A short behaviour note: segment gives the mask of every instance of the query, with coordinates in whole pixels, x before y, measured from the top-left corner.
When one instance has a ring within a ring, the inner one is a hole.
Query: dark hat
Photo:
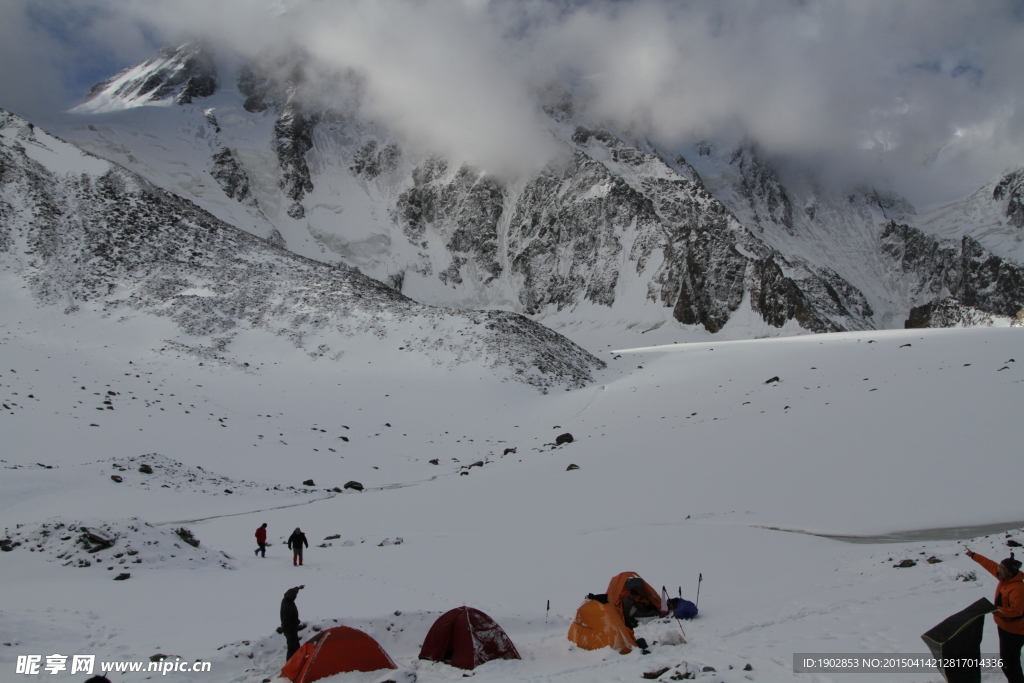
[[[1022,563],[1020,560],[1016,560],[1012,551],[1010,557],[1002,560],[1001,564],[1009,570],[1015,574],[1021,569]]]

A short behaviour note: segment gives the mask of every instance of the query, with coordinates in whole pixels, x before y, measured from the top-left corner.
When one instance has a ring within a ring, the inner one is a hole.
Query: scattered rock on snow
[[[195,538],[192,532],[188,528],[182,527],[174,530],[177,535],[186,543],[187,543],[193,547],[199,547],[200,543],[199,539]]]
[[[556,437],[555,444],[557,445],[561,445],[565,443],[571,443],[575,440],[571,433],[565,433]]]
[[[566,471],[570,471],[579,469],[579,466],[575,464],[571,464],[567,467]]]
[[[304,486],[308,486],[310,487],[315,486],[314,480],[312,479],[308,479],[302,482]]]
[[[775,382],[779,382],[780,380],[779,376],[775,376],[765,381],[765,384],[769,384]]]
[[[356,481],[348,481],[344,486],[345,489],[352,489],[358,491],[363,491],[364,489],[363,485]]]
[[[892,566],[896,568],[907,568],[916,566],[916,561],[908,559],[906,559]]]

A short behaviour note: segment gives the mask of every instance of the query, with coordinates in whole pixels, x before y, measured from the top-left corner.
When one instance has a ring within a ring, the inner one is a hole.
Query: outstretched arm
[[[967,556],[979,564],[992,575],[998,578],[998,563],[995,562],[980,554],[973,552],[968,549],[965,549]]]

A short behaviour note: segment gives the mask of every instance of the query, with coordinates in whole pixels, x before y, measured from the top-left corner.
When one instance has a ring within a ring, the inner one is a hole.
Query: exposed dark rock
[[[505,190],[494,179],[468,166],[463,166],[454,174],[449,173],[447,162],[433,157],[413,171],[413,187],[399,195],[393,217],[401,224],[406,235],[414,244],[419,242],[428,228],[440,233],[452,255],[452,263],[438,275],[445,283],[461,284],[461,268],[471,256],[486,274],[485,284],[498,277],[503,270],[497,258],[498,246],[498,225],[503,213]]]
[[[1024,230],[1024,170],[1019,170],[1008,174],[1002,178],[993,191],[993,199],[998,201],[1007,200],[1007,206],[1005,214],[1009,223]]]
[[[147,464],[143,464],[139,466],[138,471],[145,474],[153,474],[153,468]]]
[[[556,437],[555,444],[560,445],[567,443],[571,443],[575,440],[571,433],[564,433]]]
[[[314,480],[312,479],[308,479],[302,482],[304,486],[308,486],[310,487],[315,486]]]
[[[200,543],[199,539],[195,538],[190,529],[182,527],[174,530],[175,534],[185,542],[193,547],[199,547]]]
[[[279,164],[282,171],[281,187],[285,195],[294,202],[288,213],[294,218],[301,218],[304,213],[299,203],[305,194],[313,190],[313,185],[305,156],[313,145],[312,139],[313,131],[319,117],[315,114],[306,114],[295,101],[288,103],[275,124],[274,131],[274,142]],[[300,215],[292,215],[293,211],[300,212]]]
[[[363,491],[364,489],[363,485],[356,481],[348,481],[344,486],[345,489],[350,489],[358,491]]]
[[[891,221],[881,235],[882,251],[905,276],[905,280],[910,286],[912,297],[918,302],[907,323],[907,327],[936,326],[931,319],[943,300],[952,299],[959,305],[980,311],[1013,317],[1024,305],[1024,266],[988,253],[975,239],[965,235],[959,242],[934,237],[909,226]]]
[[[503,452],[503,455],[513,454],[517,452],[517,448],[515,447],[511,447],[509,448],[505,448]]]
[[[122,483],[124,478],[119,475],[111,475],[111,480],[117,483]]]
[[[129,579],[132,575],[129,573],[119,573],[113,580],[117,581],[121,581]]]
[[[230,149],[224,147],[213,155],[213,165],[211,174],[228,197],[244,203],[249,199],[248,203],[254,203],[251,194],[249,178]]]
[[[361,175],[369,179],[373,179],[384,173],[390,172],[396,169],[401,156],[401,149],[394,143],[390,143],[381,148],[376,140],[370,140],[355,153],[350,169],[354,175]]]
[[[781,381],[780,380],[779,376],[775,376],[765,381],[765,384],[768,384]]]
[[[570,464],[567,468],[566,472],[567,471],[570,471],[578,469],[580,469],[578,465],[574,464]]]
[[[916,566],[916,561],[908,559],[905,559],[892,566],[898,568],[908,568]]]

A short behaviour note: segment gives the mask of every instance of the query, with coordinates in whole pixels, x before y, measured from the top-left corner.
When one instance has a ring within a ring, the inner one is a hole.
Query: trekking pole
[[[699,596],[700,584],[702,580],[702,573],[699,573],[698,586],[697,594],[696,598],[695,607],[700,605],[699,604]]]
[[[674,608],[671,611],[674,618],[681,631],[682,635],[682,644],[686,644],[688,642],[686,639],[685,631],[682,626],[681,622],[678,616],[676,616]],[[667,594],[667,590],[664,586],[662,590],[664,594]],[[679,587],[679,594],[681,600],[681,587]]]

